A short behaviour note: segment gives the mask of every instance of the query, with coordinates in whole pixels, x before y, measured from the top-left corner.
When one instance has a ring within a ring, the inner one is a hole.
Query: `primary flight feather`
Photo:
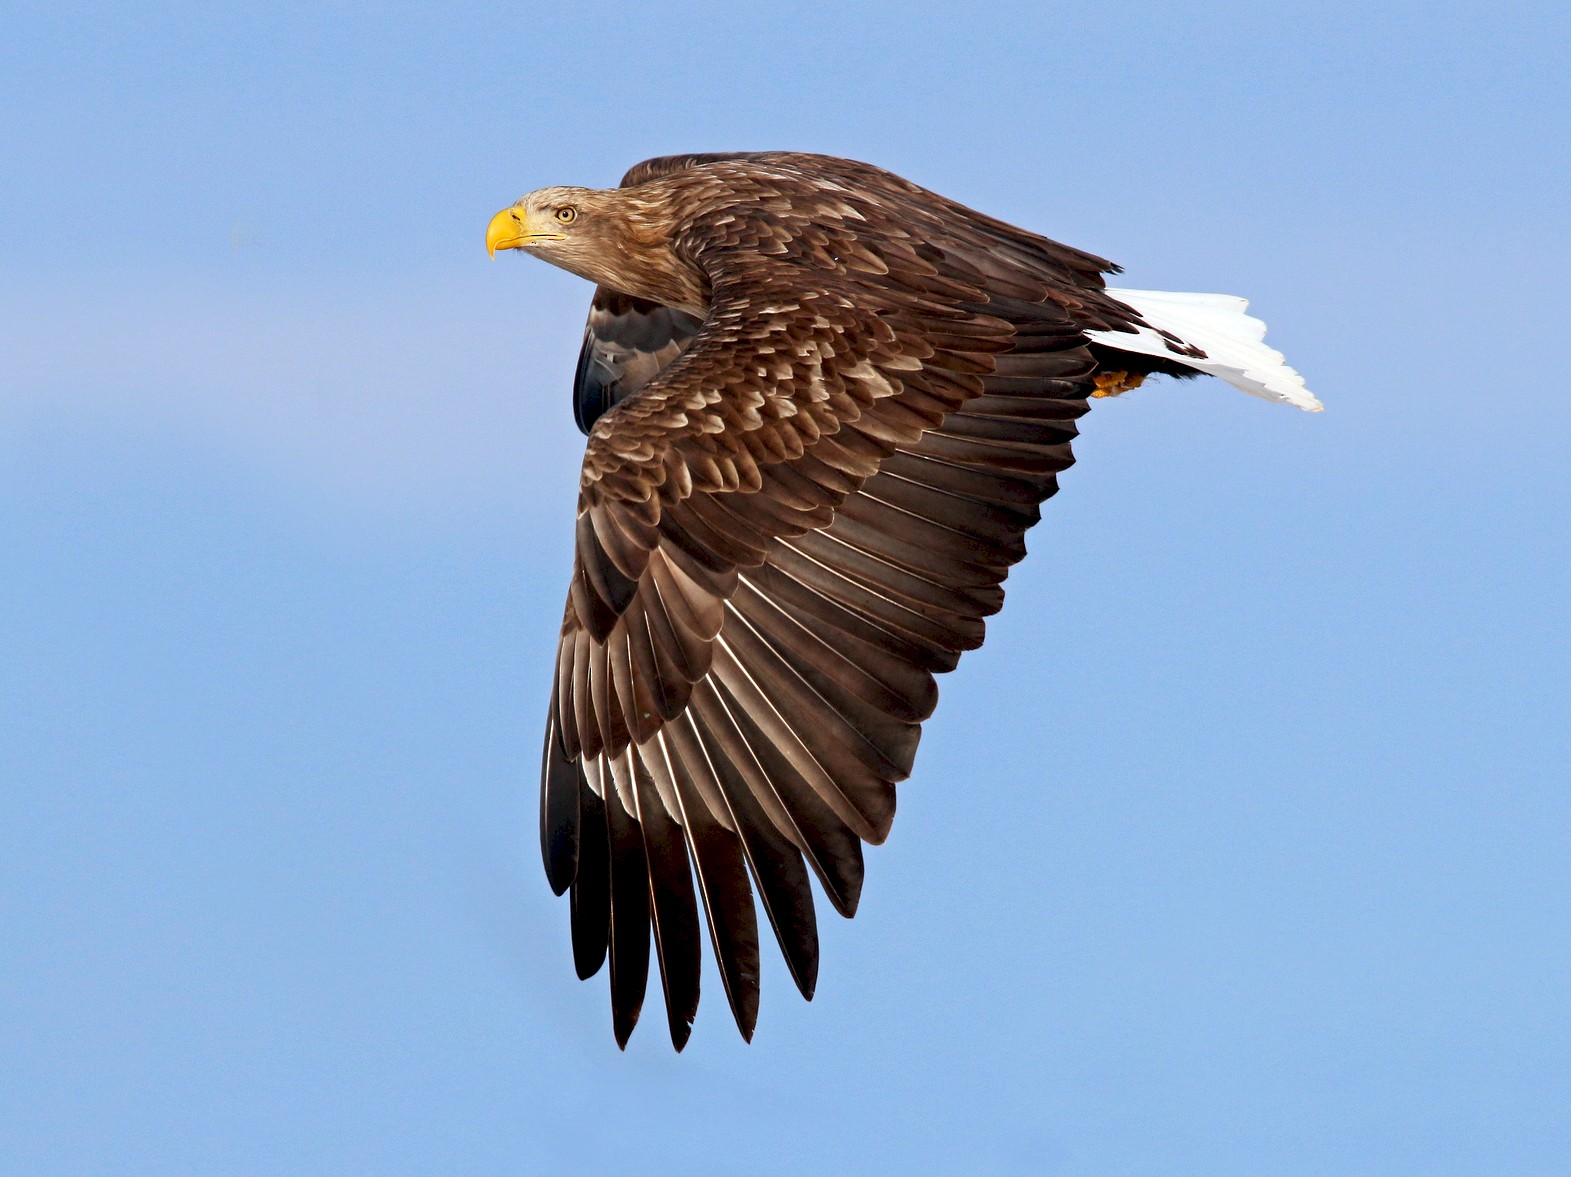
[[[618,189],[540,188],[492,218],[487,248],[523,250],[597,283],[574,385],[574,414],[588,437],[578,500],[575,559],[547,721],[541,795],[541,846],[551,887],[570,894],[574,962],[586,979],[608,960],[614,1033],[624,1046],[642,1010],[653,943],[673,1045],[686,1044],[698,1003],[703,923],[740,1033],[750,1039],[759,1009],[758,907],[762,906],[799,990],[812,997],[819,955],[810,873],[842,916],[854,915],[863,882],[862,844],[884,841],[941,674],[983,641],[984,619],[1003,605],[1002,583],[1063,469],[1090,398],[1122,392],[1152,373],[1219,376],[1252,394],[1315,411],[1321,407],[1233,296],[1117,290],[1103,283],[1112,263],[993,219],[864,163],[790,152],[663,157],[634,166]]]

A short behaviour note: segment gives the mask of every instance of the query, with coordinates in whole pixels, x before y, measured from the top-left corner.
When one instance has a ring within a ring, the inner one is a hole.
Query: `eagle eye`
[[[577,209],[571,206],[564,206],[556,210],[554,215],[557,221],[563,224],[570,224],[577,218]]]

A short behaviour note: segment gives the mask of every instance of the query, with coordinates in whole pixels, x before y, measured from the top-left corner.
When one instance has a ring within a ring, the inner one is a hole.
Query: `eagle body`
[[[867,164],[794,152],[666,157],[637,165],[617,189],[541,188],[492,219],[487,246],[525,250],[597,283],[573,392],[576,420],[588,435],[577,513],[575,559],[546,727],[541,796],[542,854],[556,893],[570,892],[574,963],[586,979],[608,961],[615,1037],[624,1046],[641,1012],[654,948],[673,1045],[683,1047],[697,1009],[704,927],[738,1028],[750,1039],[758,1010],[761,908],[801,993],[811,998],[819,964],[812,876],[841,915],[854,915],[863,882],[862,844],[883,842],[895,816],[895,786],[911,773],[922,722],[937,704],[936,678],[983,641],[985,618],[1003,606],[1003,582],[1062,469],[1091,398],[1132,387],[1149,374],[1216,374],[1257,395],[1311,409],[1320,407],[1233,297],[1108,289],[1112,263],[988,217]]]

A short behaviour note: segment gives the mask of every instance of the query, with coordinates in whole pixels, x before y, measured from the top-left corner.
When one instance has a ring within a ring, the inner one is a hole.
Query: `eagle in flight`
[[[615,1039],[624,1048],[644,1002],[653,942],[673,1045],[684,1047],[698,1006],[704,925],[739,1032],[750,1040],[759,1010],[760,947],[755,895],[802,996],[812,998],[819,960],[812,875],[841,916],[855,914],[864,878],[862,843],[883,843],[942,674],[981,642],[1042,502],[1054,493],[1090,398],[1123,392],[1152,374],[1218,376],[1257,396],[1314,411],[1321,407],[1234,296],[1113,289],[1103,282],[1116,265],[977,212],[870,165],[812,154],[769,153],[674,155],[637,164],[615,190],[543,187],[498,213],[487,228],[487,249],[519,249],[596,283],[574,387],[575,418],[588,437],[577,506],[575,558],[546,726],[539,821],[546,874],[555,893],[570,892],[572,949],[579,976],[592,977],[607,959]]]

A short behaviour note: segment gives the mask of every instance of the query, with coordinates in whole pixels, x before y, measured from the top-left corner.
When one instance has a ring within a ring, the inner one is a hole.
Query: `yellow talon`
[[[1091,395],[1098,398],[1116,396],[1142,385],[1144,381],[1144,375],[1120,371],[1097,373],[1094,378],[1095,390]]]

